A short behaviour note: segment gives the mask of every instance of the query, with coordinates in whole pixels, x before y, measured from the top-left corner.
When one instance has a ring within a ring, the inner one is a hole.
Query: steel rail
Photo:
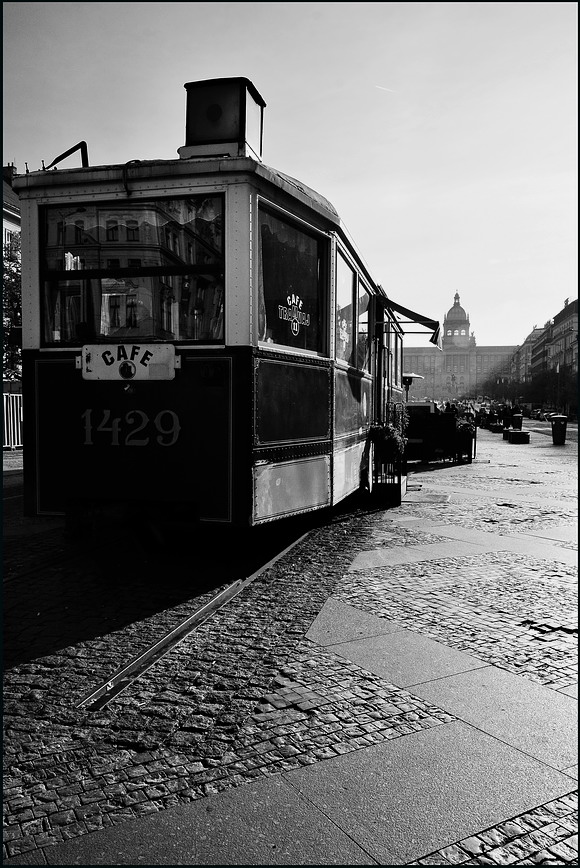
[[[168,653],[189,635],[246,588],[257,578],[286,554],[307,536],[308,532],[299,537],[273,558],[248,577],[236,581],[224,588],[205,604],[147,649],[115,672],[113,676],[75,704],[75,708],[81,708],[91,711],[96,711],[104,707],[148,670],[160,659]]]

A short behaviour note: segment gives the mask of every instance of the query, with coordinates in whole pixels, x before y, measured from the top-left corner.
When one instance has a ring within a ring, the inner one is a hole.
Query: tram
[[[381,424],[402,397],[402,326],[395,305],[371,276],[334,207],[318,193],[261,161],[265,102],[248,78],[231,78],[187,83],[186,141],[175,160],[131,161],[124,165],[89,166],[86,144],[80,143],[82,167],[69,169],[46,168],[15,177],[22,213],[24,446],[25,513],[29,515],[81,514],[87,506],[124,506],[132,516],[173,515],[232,526],[252,526],[334,505],[361,487],[370,490],[373,479],[372,425]]]

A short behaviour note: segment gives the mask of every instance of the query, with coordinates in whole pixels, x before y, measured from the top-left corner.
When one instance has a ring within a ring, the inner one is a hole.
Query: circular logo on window
[[[120,376],[124,379],[130,379],[134,378],[136,371],[135,365],[129,361],[123,361],[119,367],[119,372]]]
[[[291,331],[294,336],[298,335],[301,325],[306,327],[310,326],[310,314],[303,311],[304,301],[297,294],[287,295],[287,307],[280,305],[278,307],[278,313],[279,319],[288,321],[290,324]]]

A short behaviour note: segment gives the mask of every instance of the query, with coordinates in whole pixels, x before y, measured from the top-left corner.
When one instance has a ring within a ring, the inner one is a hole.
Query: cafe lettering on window
[[[278,305],[278,315],[281,320],[285,320],[290,322],[291,331],[294,336],[298,335],[301,325],[306,327],[310,326],[310,314],[303,311],[304,300],[298,295],[293,294],[286,297],[287,306]]]

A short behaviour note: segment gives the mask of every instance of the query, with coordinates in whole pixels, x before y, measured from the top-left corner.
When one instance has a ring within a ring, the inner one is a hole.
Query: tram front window
[[[142,201],[126,207],[125,203],[97,203],[75,208],[50,207],[45,209],[45,232],[42,256],[44,345],[75,344],[93,341],[122,341],[128,339],[162,341],[223,342],[224,333],[223,196],[193,196],[182,199]]]

